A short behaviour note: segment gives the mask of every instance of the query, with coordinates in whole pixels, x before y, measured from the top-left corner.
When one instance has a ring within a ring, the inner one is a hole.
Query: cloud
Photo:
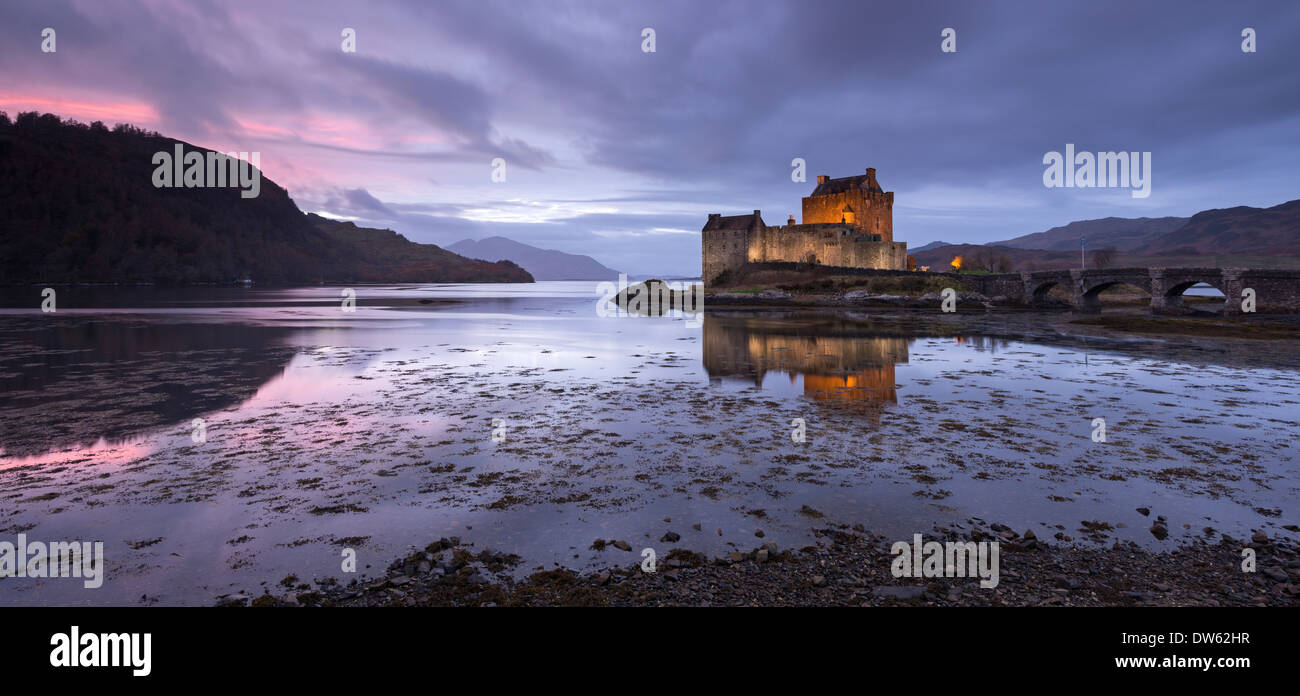
[[[266,174],[290,189],[301,207],[369,221],[425,241],[501,235],[592,256],[612,266],[649,272],[684,272],[698,265],[698,240],[681,231],[698,230],[706,214],[763,209],[772,221],[795,212],[812,185],[790,181],[792,157],[805,158],[809,175],[843,176],[876,166],[883,185],[896,193],[895,236],[916,246],[935,239],[976,242],[1013,237],[1088,217],[1191,214],[1203,208],[1275,204],[1295,196],[1300,102],[1293,68],[1300,60],[1300,4],[1197,1],[1054,3],[869,3],[858,0],[617,3],[465,0],[433,3],[411,0],[370,6],[350,1],[105,4],[51,0],[40,3],[6,2],[0,41],[0,99],[63,105],[99,116],[114,109],[166,134],[220,149],[262,149]],[[1155,165],[1153,196],[1140,201],[1105,190],[1043,188],[1041,156],[1068,143],[1082,150],[1151,151]],[[1249,24],[1259,31],[1259,52],[1241,53],[1240,30]],[[59,29],[59,53],[39,52],[40,28]],[[957,53],[940,53],[940,30],[957,29]],[[509,175],[501,184],[490,180],[490,160],[506,158]],[[341,28],[357,29],[357,53],[340,51]],[[656,52],[641,52],[641,30],[656,30]]]

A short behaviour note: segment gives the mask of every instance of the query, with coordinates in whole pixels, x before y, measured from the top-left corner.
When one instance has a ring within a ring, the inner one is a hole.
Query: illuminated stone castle
[[[815,263],[828,266],[903,270],[907,268],[906,243],[893,241],[892,216],[893,192],[884,192],[876,180],[875,169],[867,168],[864,175],[833,179],[823,175],[817,177],[817,186],[811,195],[802,199],[803,224],[797,224],[792,214],[786,225],[771,228],[764,223],[758,209],[750,215],[726,216],[711,213],[702,230],[702,253],[703,279],[706,286],[714,284],[723,273],[747,263],[778,262]]]

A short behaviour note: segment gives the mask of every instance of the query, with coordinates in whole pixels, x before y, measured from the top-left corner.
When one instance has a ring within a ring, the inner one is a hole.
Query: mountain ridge
[[[1188,218],[1106,218],[1073,222],[1041,232],[989,244],[955,244],[912,252],[918,264],[945,271],[953,257],[962,254],[965,268],[976,268],[981,265],[1010,266],[1015,270],[1055,270],[1080,267],[1079,237],[1085,237],[1089,268],[1100,262],[1109,267],[1138,266],[1220,266],[1300,268],[1300,199],[1265,208],[1246,206],[1204,210]],[[1109,247],[1111,251],[1098,258],[1097,252]]]
[[[467,239],[448,245],[447,249],[464,256],[492,261],[510,260],[529,272],[538,280],[607,280],[618,277],[619,271],[608,268],[589,256],[536,247],[502,236],[492,236],[477,240]]]
[[[159,187],[154,180],[154,155],[179,147],[203,157],[215,151],[124,124],[110,130],[100,122],[83,124],[50,114],[20,113],[14,121],[0,113],[0,206],[0,283],[232,283],[246,277],[263,284],[296,284],[326,282],[532,282],[532,277],[518,266],[467,259],[435,245],[417,244],[394,232],[344,226],[302,212],[283,188],[259,172],[258,196],[245,198],[236,186]]]

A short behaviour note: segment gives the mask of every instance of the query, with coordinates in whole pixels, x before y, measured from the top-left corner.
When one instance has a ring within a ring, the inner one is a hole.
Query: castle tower
[[[811,195],[802,199],[803,224],[840,223],[852,225],[865,233],[880,235],[880,241],[893,242],[892,209],[894,193],[883,191],[877,180],[875,168],[866,168],[863,175],[835,178],[820,174],[817,178],[817,185]]]

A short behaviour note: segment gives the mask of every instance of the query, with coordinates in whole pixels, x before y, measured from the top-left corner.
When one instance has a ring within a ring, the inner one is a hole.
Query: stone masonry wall
[[[823,265],[901,270],[906,270],[906,244],[889,241],[873,241],[843,225],[805,225],[767,227],[752,240],[747,260],[751,262],[806,261],[809,254],[814,254],[818,263]]]
[[[858,189],[837,193],[802,198],[802,223],[807,224],[837,224],[841,222],[843,215],[842,209],[848,204],[854,211],[857,226],[865,232],[881,235],[882,241],[893,242],[892,229],[892,215],[893,193],[872,192]]]
[[[702,278],[707,286],[720,274],[727,269],[739,267],[747,261],[750,243],[748,230],[717,230],[702,232]]]

